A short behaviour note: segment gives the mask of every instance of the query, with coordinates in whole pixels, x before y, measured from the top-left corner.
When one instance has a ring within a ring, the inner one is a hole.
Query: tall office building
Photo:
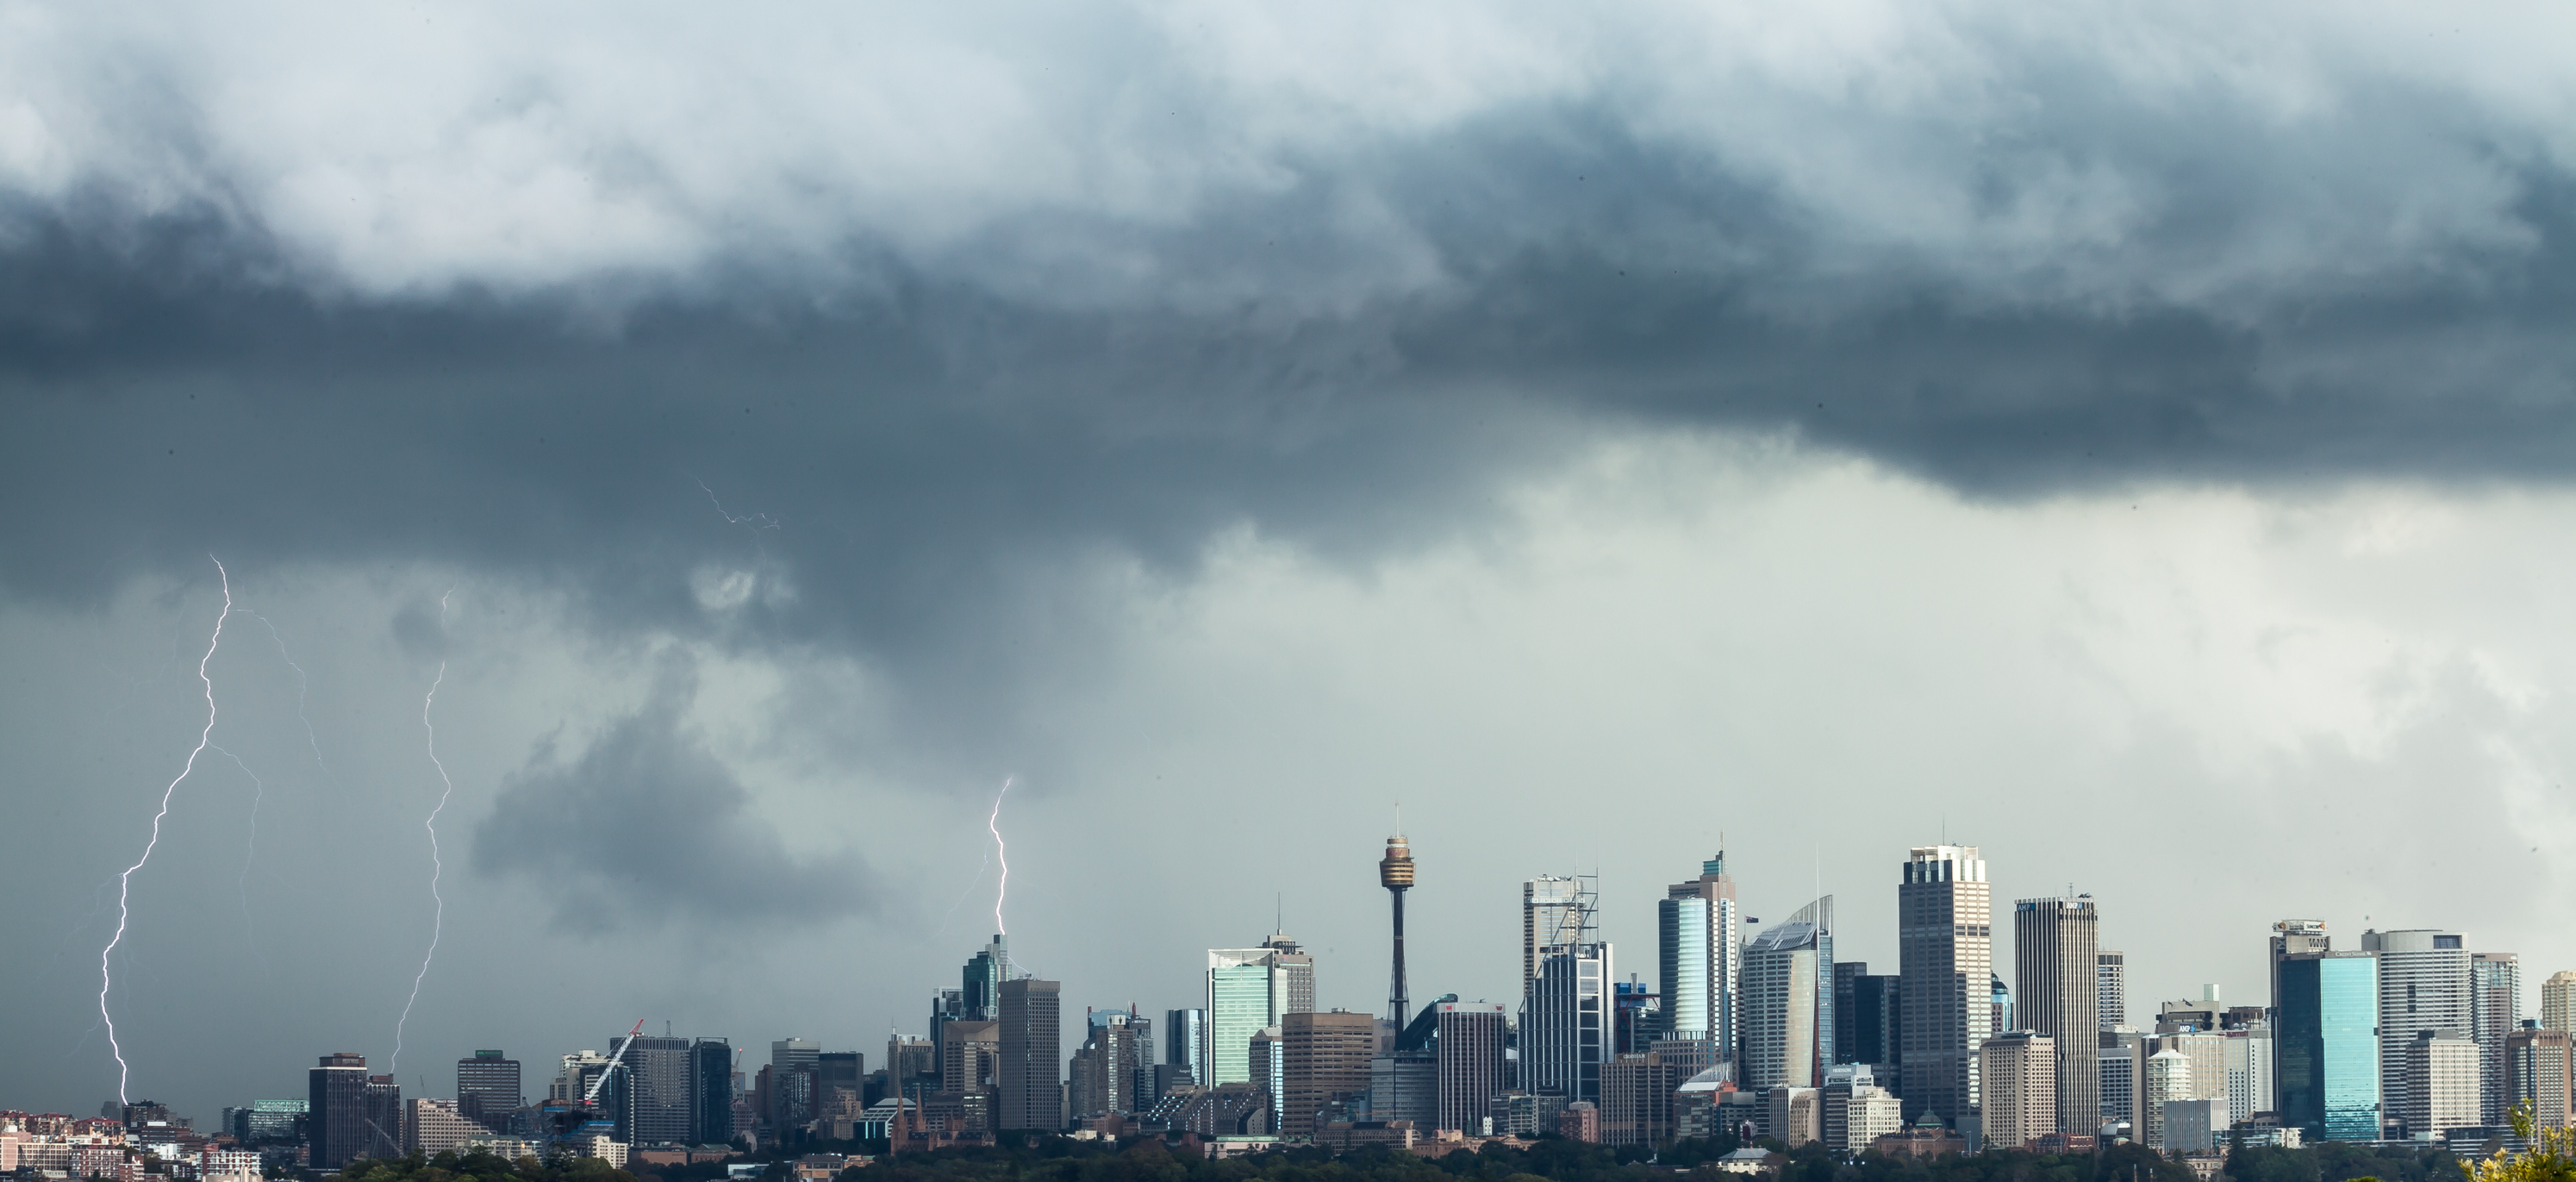
[[[1976,847],[1941,845],[1911,849],[1899,887],[1899,925],[1902,1097],[1909,1124],[1928,1112],[1946,1124],[1972,1113],[1976,1103],[1976,1048],[1991,1036],[1992,904],[1986,866]]]
[[[1311,1138],[1318,1132],[1317,1117],[1332,1101],[1353,1097],[1371,1086],[1371,1060],[1376,1052],[1377,1021],[1372,1015],[1342,1011],[1323,1013],[1308,1011],[1285,1014],[1280,1030],[1281,1078],[1280,1133],[1291,1138]]]
[[[2462,934],[2426,929],[2388,931],[2365,931],[2361,938],[2362,950],[2379,955],[2379,1016],[2383,1113],[2398,1118],[2419,1110],[2407,1070],[2414,1041],[2422,1031],[2471,1031],[2470,956]]]
[[[1206,1083],[1204,1074],[1207,1043],[1207,1012],[1204,1008],[1168,1009],[1163,1037],[1164,1047],[1163,1063],[1184,1069],[1193,1082]]]
[[[494,1131],[504,1131],[511,1114],[524,1104],[521,1064],[498,1049],[476,1050],[472,1057],[458,1060],[456,1068],[456,1110],[459,1116]]]
[[[2543,982],[2541,993],[2541,1013],[2539,1021],[2540,1028],[2576,1034],[2576,971],[2563,970],[2553,974]]]
[[[2098,1062],[2101,994],[2098,912],[2089,894],[2068,898],[2027,899],[2016,902],[2014,914],[2015,969],[2020,994],[2018,1027],[2049,1037],[2056,1060],[2052,1076],[2057,1090],[2053,1131],[2084,1134],[2098,1127],[2100,1107]]]
[[[1208,951],[1205,1059],[1198,1078],[1208,1086],[1255,1081],[1250,1070],[1250,1039],[1262,1029],[1278,1026],[1288,1009],[1289,972],[1273,949],[1259,947],[1247,949],[1213,949]]]
[[[1866,962],[1836,962],[1837,991],[1835,1008],[1837,1058],[1849,1063],[1866,1064],[1887,1069],[1884,1073],[1892,1078],[1899,1056],[1900,1037],[1899,976],[1868,974]]]
[[[724,1145],[733,1138],[733,1104],[736,1097],[733,1050],[725,1038],[699,1038],[692,1044],[689,1054],[692,1093],[691,1110],[692,1142],[703,1145]]]
[[[2068,1058],[2054,1044],[2059,1040],[2032,1031],[2015,1031],[1995,1035],[1981,1046],[1981,1115],[1983,1144],[1988,1148],[2023,1148],[2042,1135],[2064,1130],[2059,1108],[2065,1089],[2058,1073],[2060,1063]],[[2099,1032],[2088,1027],[2083,1033],[2086,1042],[2095,1041]],[[2092,1068],[2098,1060],[2088,1055],[2085,1065]]]
[[[1546,957],[1565,951],[1583,939],[1583,932],[1589,926],[1592,902],[1578,877],[1540,876],[1524,882],[1523,907],[1523,993],[1525,997],[1536,980]],[[1395,1020],[1400,1028],[1408,1019],[1399,1015]]]
[[[618,1139],[632,1145],[689,1144],[695,1131],[694,1112],[695,1082],[691,1068],[689,1038],[638,1035],[626,1041],[620,1074],[618,1104],[610,1110]]]
[[[404,1107],[399,1086],[390,1074],[369,1075],[362,1094],[365,1111],[366,1144],[361,1156],[382,1159],[403,1156],[407,1136]]]
[[[1286,972],[1286,994],[1283,1013],[1311,1012],[1315,1010],[1314,958],[1284,932],[1275,932],[1261,945],[1272,952],[1274,962]]]
[[[2479,1097],[2480,1047],[2466,1032],[2454,1029],[2417,1031],[2402,1051],[2407,1089],[2401,1102],[2391,1106],[2391,1113],[2408,1137],[2443,1136],[2453,1129],[2480,1126]]]
[[[1819,997],[1830,997],[1830,962],[1820,917],[1830,912],[1830,900],[1820,900],[1794,917],[1764,931],[1744,948],[1743,1050],[1738,1077],[1740,1086],[1757,1090],[1782,1086],[1808,1088],[1820,1086],[1824,1069],[1832,1064],[1829,1015],[1820,1013]]]
[[[1020,978],[1002,981],[999,993],[996,1129],[1003,1131],[1058,1131],[1062,1126],[1062,1054],[1060,1032],[1060,982]]]
[[[2331,940],[2324,921],[2287,919],[2272,924],[2268,956],[2271,1005],[2276,1008],[2280,1005],[2281,990],[2279,970],[2281,963],[2290,956],[2319,954],[2331,951]]]
[[[1723,849],[1704,862],[1702,873],[1692,881],[1671,885],[1657,909],[1659,980],[1665,1037],[1677,1040],[1714,1041],[1721,1057],[1732,1058],[1740,1040],[1736,1026],[1741,1009],[1741,918],[1735,883],[1726,873]],[[1536,916],[1526,921],[1525,943],[1536,944]],[[1537,880],[1525,888],[1525,894],[1544,880]]]
[[[2507,1041],[2520,1027],[2520,984],[2518,956],[2512,953],[2473,953],[2471,959],[2471,1035],[2480,1047],[2480,1123],[2491,1126],[2504,1126],[2511,1103],[2510,1073],[2507,1058]]]
[[[2380,960],[2373,952],[2285,953],[2273,965],[2276,1022],[2274,1032],[2276,1110],[2282,1125],[2301,1128],[2308,1140],[2366,1141],[2380,1139],[2382,1128],[2380,1005]]]
[[[999,986],[1012,976],[1005,934],[996,933],[990,943],[968,960],[961,970],[963,1009],[962,1017],[967,1020],[989,1020],[999,1018]]]
[[[367,1153],[372,1141],[368,1131],[367,1074],[364,1056],[346,1053],[320,1056],[319,1065],[308,1072],[308,1156],[313,1169],[336,1170]]]
[[[2168,1047],[2146,1056],[2141,1077],[2143,1122],[2138,1126],[2141,1142],[2161,1152],[2171,1148],[2165,1134],[2166,1102],[2195,1098],[2189,1058],[2179,1050]]]
[[[1509,1020],[1506,1006],[1494,1003],[1443,1002],[1437,1003],[1436,1051],[1436,1128],[1460,1130],[1478,1136],[1486,1120],[1495,1116],[1493,1098],[1507,1089],[1507,1045]]]
[[[981,1092],[996,1086],[1000,1053],[1000,1024],[998,1020],[952,1022],[947,1030],[945,1043],[940,1049],[942,1054],[939,1091],[959,1095]]]
[[[2126,1024],[2125,954],[2118,951],[2097,951],[2095,973],[2097,1001],[2097,1029],[2114,1030]]]
[[[1152,1039],[1149,1021],[1124,1010],[1094,1010],[1087,1015],[1085,1042],[1074,1054],[1067,1083],[1069,1114],[1078,1121],[1113,1113],[1134,1113],[1146,1111],[1151,1084]]]
[[[2571,1087],[2576,1087],[2576,1041],[2565,1031],[2542,1028],[2536,1021],[2525,1021],[2507,1041],[2509,1096],[2512,1103],[2525,1107],[2540,1128],[2563,1129],[2571,1125]]]
[[[1520,1039],[1520,1061],[1524,1089],[1535,1094],[1600,1103],[1600,1071],[1609,1058],[1612,1015],[1612,949],[1608,943],[1581,941],[1548,955],[1524,1002]],[[1588,913],[1581,927],[1589,930]]]

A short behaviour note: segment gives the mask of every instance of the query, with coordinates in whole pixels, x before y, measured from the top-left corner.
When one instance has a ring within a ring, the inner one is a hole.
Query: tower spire
[[[1392,948],[1389,1017],[1400,1032],[1410,1019],[1405,973],[1403,908],[1404,894],[1414,883],[1414,866],[1407,838],[1400,833],[1389,838],[1379,869],[1382,886],[1389,891],[1392,904]]]

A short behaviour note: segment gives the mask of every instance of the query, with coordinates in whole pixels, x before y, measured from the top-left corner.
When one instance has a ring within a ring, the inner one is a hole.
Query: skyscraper
[[[1899,976],[1868,974],[1866,962],[1836,962],[1837,991],[1835,1012],[1837,1031],[1835,1048],[1837,1057],[1847,1062],[1886,1068],[1891,1079],[1900,1054]]]
[[[1579,878],[1542,875],[1525,882],[1523,902],[1524,934],[1523,961],[1523,992],[1525,997],[1538,976],[1545,958],[1567,949],[1581,940],[1592,907]],[[1403,1015],[1394,1019],[1400,1029],[1407,1020]]]
[[[691,1067],[689,1038],[638,1035],[626,1041],[620,1072],[618,1104],[611,1111],[618,1139],[633,1145],[686,1144],[694,1134],[694,1079]]]
[[[2099,1046],[2101,987],[2097,911],[2090,895],[2067,898],[2024,899],[2014,904],[2015,967],[2020,996],[2018,1026],[2050,1038],[2057,1060],[2052,1070],[2056,1095],[2053,1132],[2086,1133],[2099,1125]]]
[[[1981,1046],[1982,1119],[1983,1142],[1987,1149],[2024,1147],[2044,1134],[2063,1130],[2058,1108],[2065,1089],[2057,1068],[2067,1058],[2047,1035],[2025,1031],[1999,1033]],[[2096,1039],[2099,1032],[2088,1027],[2082,1034],[2088,1043]]]
[[[2096,957],[2097,1029],[2114,1030],[2126,1024],[2125,955],[2118,951],[2098,951]]]
[[[1913,848],[1903,868],[1898,900],[1902,1043],[1902,1096],[1909,1123],[1927,1113],[1948,1124],[1971,1112],[1976,1102],[1975,1049],[1991,1036],[1992,908],[1986,866],[1976,847],[1939,845]]]
[[[2470,956],[2462,934],[2425,929],[2363,932],[2361,948],[2379,955],[2379,1028],[2383,1113],[2394,1118],[2419,1111],[2408,1070],[2417,1035],[2425,1031],[2467,1032],[2471,1029]]]
[[[1505,1090],[1508,1017],[1506,1006],[1493,1003],[1440,1002],[1437,1006],[1437,1116],[1436,1127],[1478,1135],[1486,1119],[1494,1116],[1493,1098]]]
[[[403,1156],[406,1137],[405,1115],[399,1085],[390,1074],[368,1075],[363,1091],[365,1114],[365,1145],[361,1152],[363,1156],[382,1159]]]
[[[1258,947],[1247,949],[1212,949],[1208,951],[1205,1060],[1198,1078],[1207,1086],[1254,1081],[1249,1067],[1250,1039],[1261,1030],[1279,1025],[1288,1008],[1289,970],[1278,962],[1274,949]]]
[[[1316,1116],[1332,1100],[1354,1096],[1370,1086],[1372,1059],[1376,1051],[1377,1020],[1371,1015],[1339,1011],[1320,1013],[1308,1012],[1285,1014],[1281,1028],[1281,1134],[1290,1137],[1313,1137],[1317,1131]]]
[[[1404,942],[1404,894],[1414,883],[1415,868],[1406,838],[1400,834],[1389,837],[1380,865],[1381,886],[1389,892],[1392,910],[1392,944],[1390,996],[1387,1020],[1400,1029],[1410,1018],[1405,971]]]
[[[524,1104],[521,1064],[498,1049],[485,1049],[457,1062],[457,1112],[459,1116],[494,1131],[504,1130],[510,1114]]]
[[[1659,985],[1666,1038],[1714,1041],[1722,1058],[1733,1058],[1739,1041],[1737,1026],[1741,1005],[1741,919],[1735,884],[1726,871],[1723,849],[1704,862],[1698,878],[1671,886],[1657,908]],[[1540,916],[1525,919],[1525,941],[1535,947]],[[1542,880],[1525,887],[1525,895]]]
[[[1063,1058],[1060,1034],[1060,983],[1019,977],[1001,982],[999,996],[996,1128],[1001,1131],[1058,1131],[1061,1127]]]
[[[1127,1010],[1095,1010],[1086,1015],[1087,1038],[1074,1054],[1068,1082],[1068,1112],[1077,1121],[1112,1113],[1130,1113],[1146,1111],[1146,1093],[1151,1083],[1150,1067],[1153,1053],[1150,1023]]]
[[[2281,987],[2278,977],[2280,964],[2289,956],[2317,954],[2331,951],[2331,941],[2324,921],[2287,919],[2274,923],[2269,941],[2269,966],[2272,1006],[2280,1005]]]
[[[1207,1038],[1207,1012],[1203,1007],[1168,1010],[1164,1032],[1164,1063],[1183,1068],[1193,1082],[1206,1083],[1204,1075]]]
[[[2380,958],[2372,952],[2309,952],[2284,954],[2274,962],[2276,1031],[2274,1037],[2278,1112],[2282,1125],[2300,1127],[2310,1140],[2368,1141],[2381,1136]]]
[[[1819,997],[1830,997],[1830,954],[1822,947],[1824,929],[1817,918],[1830,912],[1829,900],[1822,900],[1763,932],[1744,949],[1743,1057],[1737,1077],[1741,1086],[1756,1089],[1784,1086],[1805,1088],[1820,1086],[1823,1069],[1831,1064],[1830,1016],[1820,1012]],[[1826,978],[1824,990],[1818,989],[1820,976]]]
[[[1520,1043],[1522,1072],[1525,1088],[1536,1094],[1600,1103],[1600,1071],[1609,1058],[1612,1019],[1611,982],[1613,967],[1611,946],[1605,942],[1578,941],[1547,956],[1524,1004]],[[1582,927],[1589,930],[1588,911]]]
[[[1273,962],[1286,971],[1287,991],[1283,1012],[1313,1012],[1315,1007],[1314,957],[1284,932],[1275,932],[1261,945],[1273,953]]]
[[[2563,1129],[2571,1125],[2571,1086],[2576,1086],[2576,1041],[2565,1031],[2542,1028],[2536,1021],[2526,1021],[2508,1040],[2509,1095],[2512,1102],[2526,1107],[2540,1128]]]
[[[2391,1112],[2409,1137],[2442,1136],[2450,1130],[2481,1125],[2479,1106],[2480,1047],[2466,1032],[2454,1029],[2416,1031],[2403,1050],[2407,1088],[2402,1104],[2393,1106]]]
[[[698,1038],[690,1049],[692,1101],[691,1139],[695,1144],[724,1145],[733,1137],[733,1104],[735,1097],[733,1050],[725,1038]]]
[[[367,1074],[364,1056],[346,1053],[321,1056],[318,1066],[308,1071],[308,1143],[310,1164],[316,1169],[336,1170],[365,1154],[372,1141],[368,1133]]]
[[[2562,970],[2551,975],[2542,985],[2540,1028],[2576,1034],[2576,971]]]
[[[2520,1028],[2520,984],[2518,956],[2512,953],[2474,953],[2471,958],[2471,1034],[2480,1047],[2480,1123],[2491,1126],[2504,1126],[2512,1100],[2506,1041]]]

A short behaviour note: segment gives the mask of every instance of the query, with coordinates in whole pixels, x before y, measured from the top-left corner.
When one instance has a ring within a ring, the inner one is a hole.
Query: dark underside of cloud
[[[1013,224],[1001,238],[1116,236],[1172,279],[1173,296],[1114,284],[997,284],[991,261],[944,272],[861,241],[802,269],[714,268],[684,280],[607,278],[535,292],[365,296],[299,280],[289,255],[237,215],[81,216],[50,207],[13,210],[0,257],[2,576],[19,593],[77,601],[142,573],[194,573],[210,550],[250,563],[423,561],[566,589],[605,628],[725,629],[748,642],[822,643],[880,660],[929,706],[997,697],[1039,650],[1060,650],[1095,609],[1075,572],[1104,560],[1184,575],[1212,533],[1244,524],[1350,562],[1480,526],[1498,488],[1615,431],[1685,428],[1775,433],[1867,457],[1977,496],[2013,498],[2147,482],[2560,481],[2576,470],[2576,185],[2543,168],[2520,175],[2512,247],[2445,247],[2415,264],[2337,279],[2330,260],[2199,303],[2155,295],[2156,284],[1981,276],[1897,253],[1855,256],[1818,217],[1763,185],[1691,168],[1576,119],[1551,138],[1480,129],[1373,170],[1378,193],[1429,251],[1437,281],[1333,285],[1341,243],[1313,186],[1210,207],[1178,228]],[[2184,202],[2125,249],[2142,274],[2175,257],[2251,248],[2263,231],[2252,199]],[[756,598],[713,624],[689,580],[708,565],[759,570],[795,594]],[[736,515],[766,513],[775,530],[728,524],[712,499]]]
[[[543,750],[501,791],[493,811],[474,829],[473,864],[482,873],[518,877],[545,901],[556,927],[585,934],[679,923],[723,926],[836,919],[875,911],[880,901],[874,876],[856,851],[806,859],[791,855],[776,828],[749,813],[750,795],[682,722],[697,681],[685,657],[665,661],[647,705],[617,721],[568,764]]]

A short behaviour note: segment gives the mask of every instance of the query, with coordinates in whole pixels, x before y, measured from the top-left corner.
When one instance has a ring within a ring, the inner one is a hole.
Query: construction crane
[[[589,1087],[583,1099],[583,1107],[594,1109],[599,1093],[610,1077],[621,1065],[623,1056],[640,1032],[645,1020],[639,1019],[634,1027],[612,1054],[609,1061]]]

